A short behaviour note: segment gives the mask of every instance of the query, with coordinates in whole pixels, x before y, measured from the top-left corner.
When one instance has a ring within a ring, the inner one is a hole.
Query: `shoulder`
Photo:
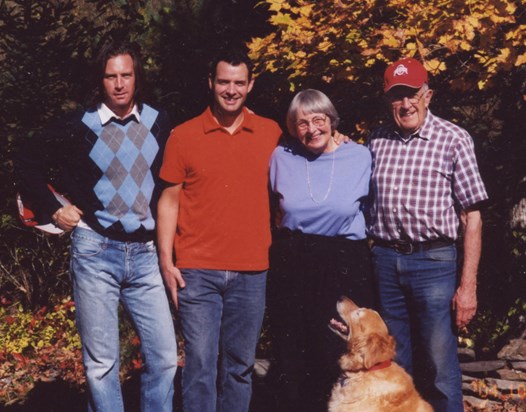
[[[168,122],[169,118],[168,114],[166,110],[158,106],[150,104],[142,103],[139,109],[140,114],[147,114],[151,113],[152,115],[156,116],[159,121],[164,121]]]
[[[359,156],[370,157],[370,151],[365,145],[357,143],[353,141],[343,144],[343,146],[347,152],[352,153]]]
[[[294,138],[288,138],[282,139],[276,147],[273,152],[272,157],[275,161],[280,161],[284,159],[291,158],[303,157],[301,147],[299,142]]]
[[[361,144],[352,141],[345,144],[342,144],[337,150],[341,153],[341,157],[343,161],[348,161],[354,165],[358,165],[359,164],[365,167],[367,167],[371,164],[372,160],[372,156],[369,148]]]
[[[40,135],[62,136],[71,135],[80,131],[84,131],[88,129],[88,125],[83,121],[86,115],[92,112],[92,110],[79,110],[81,109],[66,113],[61,116],[51,119],[41,132]]]
[[[458,125],[450,121],[434,115],[429,113],[430,117],[429,122],[429,132],[447,136],[451,139],[456,140],[472,140],[471,135],[465,129]]]
[[[172,129],[172,135],[185,134],[189,134],[193,135],[198,132],[200,133],[204,133],[204,129],[205,113],[199,115],[184,121],[176,126]]]
[[[366,146],[371,146],[377,141],[388,139],[392,139],[395,135],[395,127],[393,123],[389,122],[388,124],[381,125],[372,130],[367,139]]]
[[[249,123],[248,124],[249,128],[251,125],[256,133],[261,132],[272,133],[272,135],[281,136],[282,132],[280,127],[278,123],[271,119],[257,114],[247,110],[245,112],[248,116]]]

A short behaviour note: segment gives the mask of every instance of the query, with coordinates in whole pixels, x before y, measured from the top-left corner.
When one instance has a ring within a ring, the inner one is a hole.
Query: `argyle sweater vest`
[[[102,174],[93,189],[104,208],[95,212],[95,216],[102,227],[107,228],[119,222],[126,233],[133,233],[142,226],[147,230],[154,230],[155,224],[150,207],[154,184],[151,167],[159,149],[156,139],[150,132],[152,126],[158,113],[146,105],[141,114],[141,123],[132,120],[125,122],[111,121],[102,127],[97,112],[87,112],[82,120],[98,138],[89,154],[90,158],[100,170]]]
[[[56,188],[67,195],[73,203],[83,211],[82,220],[97,232],[112,239],[126,241],[144,241],[154,239],[157,201],[161,192],[159,174],[164,148],[169,132],[168,116],[145,104],[139,107],[140,119],[112,120],[103,126],[96,109],[68,116],[31,140],[28,149],[23,151],[19,168],[24,191],[31,198],[37,211],[39,222],[51,221],[51,215],[59,206],[53,198],[49,196],[46,186],[50,179],[46,172],[55,170],[55,180],[51,179]]]

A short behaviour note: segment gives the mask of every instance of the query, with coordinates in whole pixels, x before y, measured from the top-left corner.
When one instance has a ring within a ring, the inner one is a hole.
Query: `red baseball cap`
[[[405,86],[417,89],[421,88],[426,83],[428,83],[428,74],[426,70],[420,62],[413,58],[403,58],[388,66],[384,74],[384,92],[388,92],[392,88],[396,86]]]

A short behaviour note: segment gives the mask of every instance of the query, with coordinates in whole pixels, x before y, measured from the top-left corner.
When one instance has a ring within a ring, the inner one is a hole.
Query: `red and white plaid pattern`
[[[371,236],[386,240],[410,240],[415,242],[431,240],[439,238],[456,239],[459,225],[458,215],[455,208],[465,209],[487,198],[487,194],[479,172],[475,156],[472,138],[465,130],[445,120],[433,115],[428,111],[425,121],[421,129],[407,141],[402,140],[394,125],[386,126],[374,131],[369,140],[369,147],[373,158],[371,219],[368,230]]]

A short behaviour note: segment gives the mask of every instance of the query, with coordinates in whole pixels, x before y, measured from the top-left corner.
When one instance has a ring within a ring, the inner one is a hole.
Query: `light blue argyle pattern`
[[[150,203],[154,187],[154,180],[150,169],[159,149],[158,143],[150,131],[156,120],[158,112],[147,105],[143,105],[140,124],[133,120],[123,124],[115,122],[109,122],[103,127],[97,112],[86,113],[82,120],[98,137],[89,155],[95,164],[101,169],[102,175],[94,188],[94,192],[103,205],[105,209],[97,211],[95,215],[102,226],[107,228],[119,221],[127,233],[131,233],[143,226],[148,230],[153,230],[155,223],[150,208]]]

